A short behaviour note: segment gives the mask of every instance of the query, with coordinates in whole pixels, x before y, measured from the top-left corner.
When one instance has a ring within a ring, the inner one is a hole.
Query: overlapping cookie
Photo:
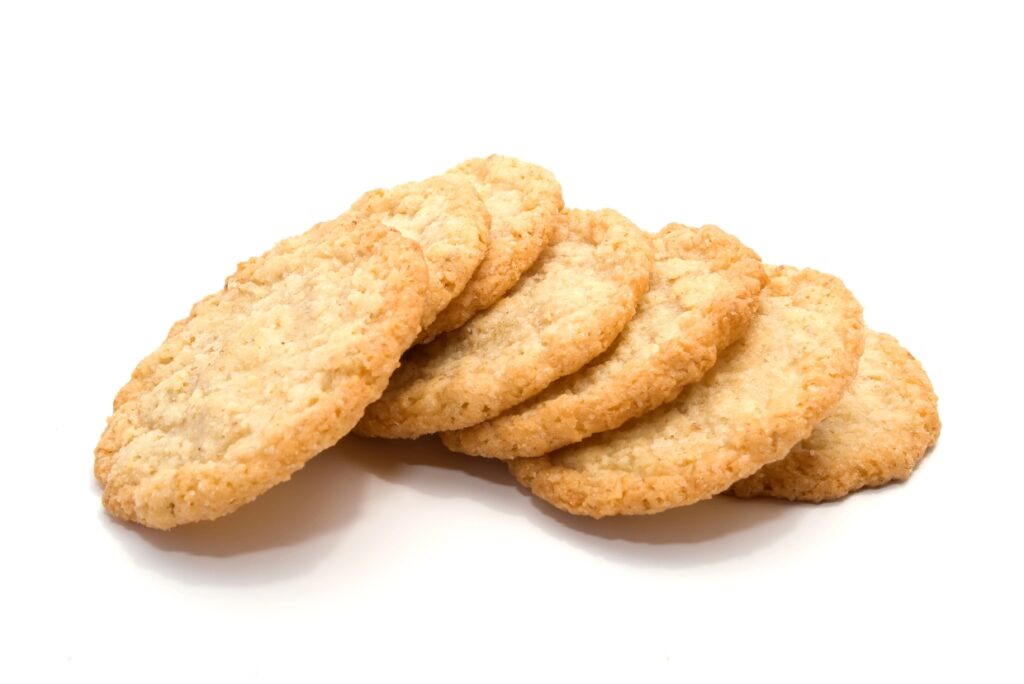
[[[837,278],[809,270],[762,266],[756,254],[714,226],[692,228],[674,223],[650,237],[615,211],[564,211],[560,185],[547,170],[515,159],[495,155],[462,163],[441,176],[364,194],[346,213],[239,265],[222,290],[201,300],[138,367],[117,396],[93,462],[106,509],[116,517],[163,529],[228,514],[283,480],[354,428],[365,435],[404,439],[441,431],[444,443],[458,452],[503,459],[518,481],[561,510],[583,515],[648,514],[696,502],[721,492],[819,502],[908,477],[939,436],[938,402],[921,365],[890,336],[863,330],[860,306]]]
[[[812,434],[780,461],[770,464],[733,486],[732,492],[741,497],[765,496],[804,501],[818,502],[836,499],[863,488],[880,486],[893,481],[906,480],[937,439],[940,428],[936,396],[921,364],[891,336],[869,331],[856,378],[832,413],[815,428]]]
[[[757,307],[758,295],[766,280],[758,255],[713,225],[698,229],[672,223],[653,237],[655,260],[650,288],[642,299],[636,314],[610,349],[580,371],[557,381],[539,394],[495,418],[462,430],[442,434],[446,447],[467,454],[505,459],[539,456],[597,433],[615,428],[675,398],[685,385],[697,380],[713,365],[719,351],[743,333]]]
[[[599,517],[617,514],[649,514],[706,499],[782,457],[828,414],[853,380],[864,341],[861,307],[838,279],[814,271],[777,267],[767,269],[770,281],[760,295],[760,307],[744,337],[724,352],[715,367],[698,382],[687,387],[674,401],[619,428],[542,457],[510,460],[510,471],[537,496],[570,513]]]
[[[545,252],[506,297],[459,329],[409,352],[380,400],[369,407],[358,428],[361,435],[409,438],[429,433],[457,429],[482,422],[536,394],[558,378],[574,372],[606,349],[636,312],[637,303],[648,287],[653,259],[650,238],[624,217],[610,209],[596,212],[574,210],[567,212]]]
[[[490,216],[489,244],[485,256],[464,288],[423,332],[419,342],[428,342],[438,335],[462,326],[478,312],[492,305],[513,286],[538,258],[553,235],[563,204],[561,188],[554,176],[544,168],[509,157],[493,155],[486,158],[469,160],[448,171],[446,176],[473,185],[483,201]]]
[[[161,529],[226,515],[285,479],[320,451],[334,444],[355,425],[367,404],[379,397],[402,354],[420,331],[427,284],[426,266],[419,246],[393,230],[354,213],[317,226],[302,235],[283,241],[263,255],[242,263],[220,291],[196,303],[188,317],[175,324],[160,347],[141,362],[114,401],[114,411],[95,451],[95,474],[104,488],[103,505],[116,517]]]

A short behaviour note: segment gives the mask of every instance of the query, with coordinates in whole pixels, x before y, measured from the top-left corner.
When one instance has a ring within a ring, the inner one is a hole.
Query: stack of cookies
[[[938,437],[937,399],[920,364],[890,336],[864,329],[861,306],[838,278],[811,270],[762,264],[756,253],[717,227],[671,224],[650,235],[616,212],[565,209],[556,177],[544,169],[513,158],[472,159],[435,178],[365,194],[346,212],[239,265],[222,290],[198,302],[156,351],[142,361],[114,401],[114,410],[94,454],[106,509],[117,517],[160,529],[228,514],[282,481],[351,431],[381,438],[412,438],[436,433],[453,452],[506,461],[512,474],[535,495],[570,513],[593,516],[654,513],[726,493],[820,502],[907,477]]]

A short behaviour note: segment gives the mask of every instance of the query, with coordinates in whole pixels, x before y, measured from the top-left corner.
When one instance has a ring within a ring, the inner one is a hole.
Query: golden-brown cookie
[[[478,312],[490,306],[512,287],[537,259],[552,236],[563,205],[561,187],[551,173],[541,167],[508,157],[493,155],[486,158],[471,159],[451,169],[446,175],[472,183],[485,204],[491,218],[489,244],[484,258],[465,287],[422,333],[420,342],[428,342],[438,335],[462,326]]]
[[[485,206],[471,183],[456,176],[445,175],[405,184],[386,190],[380,189],[367,192],[352,206],[352,211],[366,214],[371,220],[381,222],[420,244],[428,269],[428,286],[422,326],[429,326],[436,316],[464,289],[486,253],[490,231],[490,218]]]
[[[510,460],[512,474],[541,498],[570,513],[600,517],[608,515],[653,513],[708,498],[769,463],[782,458],[834,407],[854,377],[864,338],[860,305],[838,279],[810,270],[768,267],[769,283],[761,293],[759,310],[742,339],[724,351],[714,368],[699,381],[688,386],[674,401],[619,428],[542,457]]]
[[[95,452],[95,474],[104,488],[103,503],[113,516],[161,529],[226,515],[285,479],[320,451],[334,444],[356,424],[366,405],[379,397],[400,357],[419,331],[426,290],[426,267],[419,246],[393,230],[358,215],[345,215],[280,243],[263,255],[242,263],[220,291],[196,303],[189,316],[174,325],[159,348],[141,362],[114,401],[114,410]]]
[[[462,428],[488,419],[535,394],[558,378],[576,371],[608,347],[635,312],[639,300],[648,287],[653,257],[649,237],[617,212],[606,210],[597,212],[569,211],[543,255],[506,297],[462,327],[407,354],[381,399],[369,407],[358,428],[361,435],[410,438],[429,433]]]
[[[936,395],[921,364],[891,336],[869,331],[856,378],[832,413],[784,459],[768,465],[733,486],[732,493],[741,497],[765,496],[815,502],[837,499],[865,487],[877,487],[893,481],[906,480],[937,439],[940,429]]]
[[[442,440],[449,449],[473,455],[507,459],[539,456],[599,432],[610,430],[675,398],[686,384],[696,381],[712,366],[720,350],[731,343],[745,330],[758,305],[758,295],[766,280],[759,257],[752,251],[716,227],[693,228],[672,223],[653,238],[655,261],[650,288],[642,299],[635,315],[609,350],[578,372],[560,379],[539,394],[492,419],[459,431],[443,433]]]

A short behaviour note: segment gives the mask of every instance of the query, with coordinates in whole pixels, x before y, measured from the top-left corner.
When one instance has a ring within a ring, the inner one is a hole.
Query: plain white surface
[[[656,10],[639,3],[558,8],[546,3],[368,5],[358,10],[287,3],[274,10],[215,4],[4,3],[0,16],[0,224],[2,228],[4,439],[2,679],[206,681],[218,680],[673,681],[736,677],[799,680],[950,676],[995,682],[1020,678],[1021,542],[1020,334],[1023,127],[1021,22],[1010,3],[904,3],[708,5]],[[430,439],[410,444],[348,439],[248,508],[220,521],[161,534],[114,522],[103,513],[91,475],[92,451],[117,388],[194,301],[217,288],[236,263],[346,208],[363,191],[435,174],[466,158],[493,152],[519,156],[554,170],[572,207],[614,207],[651,231],[670,221],[717,223],[757,250],[767,262],[810,266],[840,275],[865,305],[867,324],[895,335],[924,363],[938,391],[944,428],[940,443],[910,482],[822,506],[717,500],[650,518],[589,521],[560,514],[517,490],[500,464],[450,455]]]

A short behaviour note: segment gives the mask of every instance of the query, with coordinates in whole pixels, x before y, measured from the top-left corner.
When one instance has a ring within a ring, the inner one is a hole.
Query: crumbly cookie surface
[[[732,343],[746,328],[758,305],[758,296],[767,279],[758,256],[751,250],[713,225],[699,229],[673,223],[653,237],[655,260],[650,287],[640,302],[637,312],[610,349],[577,373],[562,378],[531,399],[490,420],[459,431],[443,433],[442,439],[449,449],[469,454],[497,458],[536,457],[616,427],[675,398],[686,384],[696,381],[712,366],[720,350]]]
[[[358,429],[364,435],[409,438],[429,433],[462,428],[486,420],[532,396],[558,378],[576,371],[608,347],[635,312],[639,300],[648,287],[653,258],[649,237],[617,212],[606,210],[595,212],[570,210],[558,226],[555,237],[531,269],[504,298],[459,329],[409,352],[380,400],[369,407]]]
[[[320,451],[334,444],[355,425],[366,406],[381,394],[402,353],[419,331],[426,290],[426,267],[419,246],[393,230],[362,217],[345,215],[280,243],[265,254],[240,264],[222,290],[196,303],[188,317],[175,324],[160,347],[141,362],[114,401],[114,411],[95,451],[95,474],[104,488],[103,503],[113,516],[161,529],[226,515],[285,479]]]
[[[541,167],[508,157],[493,155],[486,158],[471,159],[449,170],[446,175],[472,183],[485,204],[490,217],[489,245],[483,259],[465,287],[422,333],[420,341],[427,342],[440,334],[460,327],[478,312],[490,306],[512,287],[537,259],[551,238],[563,207],[561,187],[553,175]]]
[[[760,296],[760,307],[743,338],[724,351],[715,366],[701,380],[688,386],[674,401],[619,428],[542,457],[510,460],[510,471],[537,496],[570,513],[593,516],[653,513],[706,499],[771,462],[782,458],[835,406],[854,377],[864,339],[861,306],[837,278],[812,271],[770,266],[766,271],[770,279]]]
[[[833,500],[863,488],[880,486],[893,481],[906,480],[938,438],[940,427],[936,395],[921,364],[891,336],[869,331],[857,376],[833,412],[818,425],[810,435],[780,461],[767,465],[752,476],[734,484],[732,492],[741,497],[764,496],[814,502]]]
[[[371,219],[397,230],[404,236],[417,242],[421,246],[428,270],[428,284],[423,316],[423,327],[429,326],[440,312],[464,289],[486,253],[490,234],[490,217],[483,202],[470,182],[457,176],[438,176],[423,181],[408,183],[386,190],[380,189],[367,192],[353,206],[351,211],[365,214]]]

